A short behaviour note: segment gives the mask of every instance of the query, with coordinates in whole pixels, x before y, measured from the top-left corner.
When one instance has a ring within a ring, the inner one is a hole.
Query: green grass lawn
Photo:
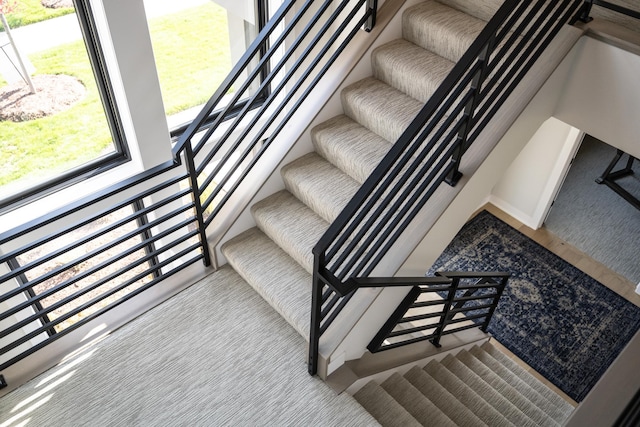
[[[87,87],[87,94],[83,100],[68,110],[49,117],[20,123],[0,122],[0,156],[3,166],[0,170],[0,186],[26,178],[31,179],[75,167],[113,148],[112,141],[83,42],[79,41],[29,56],[38,74],[68,74],[76,77]],[[150,25],[165,107],[169,115],[203,103],[211,96],[230,68],[229,42],[227,36],[226,13],[223,8],[211,3],[168,16],[152,19]]]
[[[7,21],[11,29],[64,15],[75,12],[73,8],[47,8],[43,7],[40,0],[18,0],[14,11],[6,15]],[[0,31],[4,31],[4,27],[0,23]]]
[[[174,15],[172,19],[163,18],[152,20],[150,24],[150,31],[165,108],[167,116],[206,102],[231,69],[230,47],[227,32],[227,22],[226,11],[221,7],[212,3],[184,11]]]

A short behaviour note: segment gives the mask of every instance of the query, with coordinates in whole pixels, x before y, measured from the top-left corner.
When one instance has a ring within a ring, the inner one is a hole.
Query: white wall
[[[622,49],[588,37],[583,37],[575,50],[576,57],[570,79],[567,80],[559,103],[553,115],[558,119],[579,129],[611,145],[640,158],[640,56]]]
[[[552,117],[544,122],[507,170],[493,190],[490,197],[490,201],[499,208],[517,218],[526,225],[534,229],[541,226],[567,172],[584,134],[578,129]]]
[[[489,200],[494,204],[529,227],[536,229],[541,227],[569,169],[570,163],[578,148],[585,132],[636,157],[640,156],[640,123],[638,116],[640,104],[640,56],[589,37],[582,37],[572,52],[571,70],[559,89],[559,98],[551,117],[541,126],[493,189]]]

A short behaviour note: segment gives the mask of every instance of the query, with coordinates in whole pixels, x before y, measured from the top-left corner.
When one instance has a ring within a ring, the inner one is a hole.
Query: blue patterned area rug
[[[581,401],[640,327],[640,309],[603,285],[484,210],[467,224],[466,224],[436,262],[428,274],[443,270],[509,271],[511,276],[488,330],[497,340],[576,401]]]

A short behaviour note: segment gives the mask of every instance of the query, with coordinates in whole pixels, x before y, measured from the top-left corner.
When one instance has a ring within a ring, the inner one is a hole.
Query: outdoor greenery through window
[[[179,1],[157,0],[145,0],[145,8],[149,22],[149,29],[168,123],[171,130],[190,123],[200,110],[201,106],[206,103],[229,73],[234,63],[238,61],[258,32],[258,20],[257,1],[219,0],[183,0]]]
[[[2,7],[2,31],[0,35],[0,155],[2,162],[0,173],[0,203],[5,207],[10,200],[63,177],[67,178],[87,166],[123,157],[120,141],[115,142],[100,94],[72,0],[0,0]]]

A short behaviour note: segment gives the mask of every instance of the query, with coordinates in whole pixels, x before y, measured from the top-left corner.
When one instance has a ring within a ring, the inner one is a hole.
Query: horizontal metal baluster
[[[448,162],[455,149],[451,142],[459,131],[462,122],[458,122],[452,129],[450,126],[465,105],[470,94],[467,94],[434,137],[435,141],[439,141],[445,131],[449,131],[435,151],[429,157],[428,161],[422,162],[429,152],[424,149],[421,153],[409,167],[410,172],[405,173],[402,182],[403,186],[394,188],[380,205],[385,207],[386,214],[378,220],[378,225],[370,231],[369,236],[362,245],[360,249],[353,258],[359,261],[358,266],[353,270],[349,264],[343,267],[343,271],[353,271],[351,274],[367,276],[371,272],[365,269],[366,265],[371,263],[373,268],[378,260],[371,261],[376,251],[381,257],[384,251],[380,245],[388,238],[389,232],[395,228],[424,188],[434,181],[437,174]],[[362,259],[363,251],[371,247],[377,249],[367,258]],[[365,229],[370,229],[372,224],[371,220],[365,224]],[[405,183],[412,175],[413,177],[409,183]],[[392,203],[393,197],[397,200]],[[422,180],[423,184],[419,185]]]
[[[404,335],[420,332],[431,329],[436,329],[439,324],[435,322],[434,324],[430,324],[411,328],[403,329],[391,332],[388,336],[388,338],[393,338]],[[436,315],[431,317],[440,317],[442,313],[436,313]]]
[[[0,256],[0,263],[6,262],[10,259],[19,257],[22,254],[67,234],[70,232],[87,225],[103,217],[113,213],[125,207],[132,205],[135,201],[149,196],[170,186],[178,183],[189,176],[185,175],[165,183],[150,190],[130,198],[113,207],[93,215],[89,218],[64,228],[60,231],[48,235],[42,238],[35,240],[20,248],[6,253]],[[149,208],[144,210],[137,212],[129,216],[127,221],[133,220],[139,216],[150,212]],[[185,195],[189,194],[190,190],[186,189],[174,196],[176,200]],[[75,212],[68,211],[67,216]],[[13,239],[8,239],[7,242],[11,241]],[[0,282],[4,279],[0,277]],[[65,216],[59,217],[58,220]],[[15,238],[20,237],[16,235]],[[34,229],[29,232],[36,230]]]
[[[78,211],[93,206],[98,202],[115,196],[118,197],[123,192],[131,188],[144,183],[177,167],[180,164],[170,161],[157,166],[147,171],[108,187],[108,188],[97,192],[78,201],[67,205],[61,208],[0,234],[0,245],[3,245],[10,241],[25,235],[38,229],[44,227]],[[137,199],[144,197],[140,193],[117,206],[121,207],[124,205],[133,203]],[[171,178],[175,181],[179,181],[188,178],[188,175],[184,174],[177,178]],[[165,182],[153,188],[161,187],[166,188],[169,184]],[[119,208],[111,208],[104,212],[113,212]],[[157,191],[150,189],[143,193],[153,193]],[[0,262],[4,262],[3,258],[0,258]],[[103,212],[102,215],[108,214]]]
[[[173,262],[192,251],[199,248],[200,244],[195,244],[190,247],[171,257],[146,271],[135,276],[124,283],[95,298],[79,307],[52,321],[48,324],[42,326],[12,342],[4,347],[0,349],[0,354],[5,353],[13,349],[37,336],[48,329],[68,319],[94,305],[98,302],[108,297],[133,284],[137,281],[152,273],[154,268],[161,268]],[[56,338],[59,334],[54,335]],[[203,257],[200,254],[200,259]]]
[[[438,317],[442,314],[439,312],[433,312],[435,313],[430,313],[405,317],[401,319],[397,322],[399,324],[404,323],[408,323],[417,321],[430,319],[431,318]],[[440,305],[444,304],[444,300],[437,302],[439,303],[434,305]]]
[[[343,297],[342,300],[336,308],[330,314],[327,318],[321,319],[323,320],[320,326],[320,337],[333,322],[353,296],[355,294],[355,290],[353,292]]]
[[[327,315],[334,307],[339,301],[341,298],[338,294],[334,294],[327,303],[323,304],[321,314],[321,318],[325,318]]]
[[[175,227],[171,229],[159,234],[132,247],[114,257],[104,261],[60,284],[43,292],[34,295],[24,302],[10,308],[10,309],[0,313],[0,321],[28,307],[35,302],[40,301],[75,283],[92,275],[106,267],[144,248],[145,246],[164,238],[179,229]],[[26,288],[30,289],[40,283],[42,276],[33,281],[22,283],[20,289],[24,292]],[[182,242],[197,235],[197,229],[179,238]],[[160,251],[157,250],[147,255],[144,259],[151,259],[166,248],[164,248]],[[183,227],[194,222],[192,219],[179,224],[179,228]],[[129,268],[141,264],[136,262],[127,265]]]
[[[455,150],[455,146],[451,145],[446,153],[429,173],[410,198],[408,204],[407,202],[398,216],[399,219],[405,218],[400,223],[397,219],[391,224],[390,231],[396,230],[392,235],[378,241],[380,245],[377,250],[377,255],[371,259],[366,263],[362,263],[360,267],[363,275],[370,275],[377,264],[399,237],[400,234],[405,230],[409,223],[417,214],[427,201],[442,183],[450,172],[451,166],[449,159]],[[457,131],[457,127],[451,130],[451,138]],[[421,171],[423,174],[427,171]]]
[[[540,45],[535,52],[529,52],[536,48],[537,43],[531,43],[527,51],[527,56],[522,56],[509,74],[503,79],[503,83],[489,96],[488,101],[481,107],[484,111],[483,114],[477,114],[476,119],[477,123],[472,134],[469,137],[469,144],[473,143],[479,135],[513,91],[541,54],[548,46],[555,36],[565,24],[564,18],[572,13],[575,9],[569,8],[562,19],[560,19],[553,29],[551,29],[545,40]],[[580,3],[580,0],[574,0],[574,6]],[[543,37],[545,34],[541,32],[537,38]],[[494,106],[489,109],[492,104]],[[551,25],[554,22],[550,21]],[[530,60],[526,61],[527,57]],[[508,84],[509,80],[512,83]]]
[[[32,287],[54,277],[62,272],[114,247],[138,235],[142,232],[173,218],[178,215],[191,209],[191,207],[187,205],[169,214],[163,216],[147,224],[143,227],[137,229],[122,236],[106,245],[104,245],[62,266],[52,270],[41,276],[31,281],[28,286],[21,285],[19,288],[3,293],[0,297],[0,303],[22,292],[27,287]],[[59,255],[64,252],[55,252]]]
[[[51,343],[84,325],[85,324],[97,318],[112,309],[154,286],[161,281],[173,275],[195,263],[203,259],[202,253],[191,259],[186,261],[172,270],[163,274],[163,276],[152,281],[128,294],[112,304],[84,318],[82,322],[76,323],[55,334],[48,339],[33,346],[4,363],[0,365],[0,372],[22,359],[45,347]],[[1,354],[5,349],[0,349]]]
[[[69,296],[49,306],[43,308],[33,315],[23,319],[19,322],[6,329],[0,331],[0,339],[11,333],[16,331],[37,319],[41,318],[42,314],[48,314],[55,310],[104,285],[130,270],[149,261],[154,257],[186,241],[192,237],[197,236],[197,230],[188,235],[184,236],[158,251],[140,258],[117,271],[94,283],[85,287]],[[67,287],[73,283],[64,283],[55,288],[47,296],[56,294],[59,291]],[[154,267],[152,264],[146,271],[152,271]],[[44,298],[42,295],[38,295],[38,301]],[[3,318],[6,317],[3,312]]]
[[[186,195],[190,194],[190,190],[185,190],[172,197],[167,201],[133,213],[124,218],[116,221],[105,228],[90,234],[80,240],[75,241],[45,256],[31,262],[23,265],[0,277],[0,282],[11,279],[51,260],[66,252],[73,250],[97,238],[120,228],[124,225],[150,213],[165,205],[177,200]],[[64,235],[77,230],[77,228],[65,230],[65,233],[54,238],[47,237],[39,240],[40,244],[36,246],[30,245],[30,250],[36,249],[41,246]],[[17,258],[26,252],[23,247],[11,253],[16,254],[11,258]],[[94,217],[91,222],[94,222],[102,217]],[[129,205],[123,205],[119,209],[127,207]]]

